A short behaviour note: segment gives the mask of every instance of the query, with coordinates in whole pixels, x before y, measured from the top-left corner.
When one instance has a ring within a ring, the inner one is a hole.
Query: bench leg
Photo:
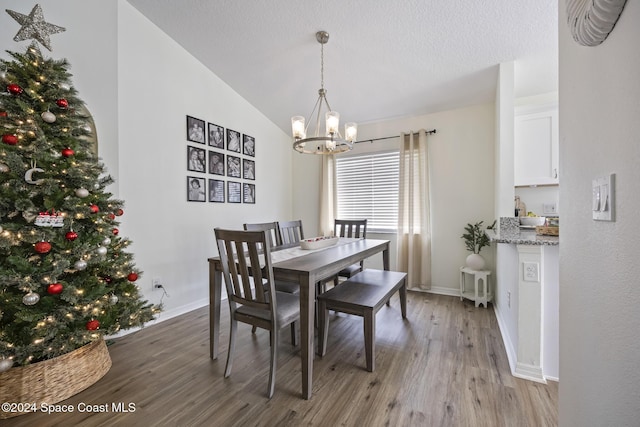
[[[406,320],[406,280],[404,280],[399,290],[400,301],[401,307],[402,318]]]
[[[318,305],[318,355],[322,357],[326,354],[326,350],[328,338],[329,320],[328,311],[326,304],[323,300],[318,300]]]
[[[366,357],[366,363],[367,371],[373,372],[375,368],[375,313],[371,309],[365,311],[363,316],[364,320],[365,351]]]

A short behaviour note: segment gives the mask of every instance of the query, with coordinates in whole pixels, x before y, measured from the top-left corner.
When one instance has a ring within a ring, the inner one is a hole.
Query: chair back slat
[[[335,219],[335,235],[340,237],[357,238],[366,238],[367,219],[357,220],[345,220]]]
[[[271,311],[272,319],[275,312],[275,302],[272,302],[273,298],[269,298],[268,294],[274,295],[275,291],[270,251],[270,247],[265,231],[249,231],[227,230],[215,228],[216,239],[229,301],[243,305],[261,308]]]
[[[304,239],[304,235],[303,228],[301,220],[294,220],[292,221],[278,222],[278,227],[280,234],[281,241],[281,245],[288,245],[299,244],[300,240]]]
[[[269,222],[267,223],[244,223],[244,230],[253,231],[266,231],[271,248],[282,245],[280,233],[278,229],[278,222]]]

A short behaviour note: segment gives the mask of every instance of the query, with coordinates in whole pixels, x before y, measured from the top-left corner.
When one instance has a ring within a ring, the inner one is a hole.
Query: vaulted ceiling
[[[319,29],[329,32],[330,38],[324,49],[324,82],[331,107],[341,113],[341,120],[362,123],[434,112],[492,101],[495,94],[499,63],[515,61],[517,97],[528,96],[557,90],[557,38],[558,0],[552,0],[271,0],[128,0],[132,5],[287,133],[290,133],[290,116],[310,114],[320,86],[320,45],[314,37]],[[216,94],[202,94],[214,99]]]

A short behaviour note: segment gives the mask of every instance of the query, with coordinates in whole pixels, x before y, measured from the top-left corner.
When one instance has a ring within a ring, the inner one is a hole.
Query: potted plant
[[[480,221],[473,224],[469,224],[464,228],[466,232],[460,237],[464,239],[466,248],[472,252],[466,259],[466,266],[474,270],[482,270],[485,265],[485,260],[480,254],[481,249],[490,244],[490,240],[482,226],[484,221]],[[492,230],[495,225],[496,221],[495,220],[492,225],[486,228]]]

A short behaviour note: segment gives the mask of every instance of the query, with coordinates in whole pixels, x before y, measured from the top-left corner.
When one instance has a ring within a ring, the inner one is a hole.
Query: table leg
[[[302,379],[302,394],[304,399],[310,399],[312,394],[313,371],[314,343],[314,322],[315,300],[315,283],[311,277],[307,277],[305,283],[300,283],[300,319],[301,325],[300,329],[301,337],[301,357]]]
[[[386,270],[390,270],[389,251],[389,247],[388,242],[384,249],[382,254],[383,256],[383,269]]]
[[[210,359],[217,359],[218,355],[219,347],[220,317],[221,296],[222,278],[221,271],[216,270],[214,264],[210,262],[209,271],[209,291],[210,299],[209,303],[210,317]]]

